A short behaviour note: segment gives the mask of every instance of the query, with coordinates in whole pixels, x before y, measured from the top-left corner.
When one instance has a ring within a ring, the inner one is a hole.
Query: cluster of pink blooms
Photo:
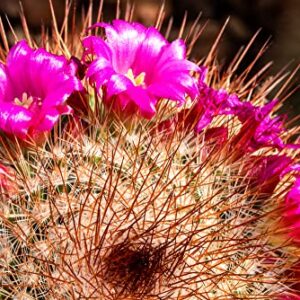
[[[177,115],[158,125],[165,130],[181,118],[186,128],[194,130],[196,134],[206,131],[206,136],[221,136],[219,142],[225,143],[228,139],[228,133],[225,127],[211,127],[212,122],[216,116],[224,115],[237,117],[241,124],[241,129],[230,145],[243,153],[252,153],[263,148],[277,149],[279,152],[287,148],[295,148],[299,145],[287,144],[280,138],[285,131],[281,118],[270,116],[278,100],[274,100],[263,106],[256,106],[249,102],[240,100],[236,94],[229,94],[223,89],[215,89],[206,84],[206,67],[200,67],[186,58],[186,47],[182,40],[178,39],[170,43],[153,27],[147,28],[139,24],[116,20],[112,24],[98,23],[92,27],[103,27],[106,37],[86,36],[82,42],[84,51],[81,63],[84,67],[85,77],[91,86],[97,89],[105,106],[124,118],[135,116],[151,119],[156,115],[158,104],[162,101],[173,101],[181,108]],[[68,98],[78,92],[86,93],[78,74],[77,65],[65,57],[52,54],[43,49],[32,50],[25,41],[20,41],[10,51],[5,65],[0,63],[0,130],[8,136],[14,136],[21,140],[36,139],[40,135],[51,131],[61,115],[73,113]],[[286,196],[282,217],[289,231],[290,238],[296,243],[300,243],[300,166],[294,163],[293,159],[283,154],[264,156],[253,155],[256,166],[248,175],[252,183],[261,187],[261,192],[265,194],[272,193],[283,176],[289,173],[295,176],[295,181]],[[4,179],[5,168],[0,168],[0,184],[2,188],[7,184]],[[193,104],[191,108],[184,106],[188,98]]]
[[[61,115],[70,113],[71,109],[66,103],[67,99],[74,91],[78,91],[82,89],[82,85],[79,79],[75,76],[76,68],[63,56],[54,55],[42,49],[32,50],[25,41],[19,41],[10,51],[7,58],[6,65],[0,64],[0,103],[1,107],[0,116],[0,129],[8,134],[12,134],[22,139],[30,137],[35,138],[39,133],[50,131]]]

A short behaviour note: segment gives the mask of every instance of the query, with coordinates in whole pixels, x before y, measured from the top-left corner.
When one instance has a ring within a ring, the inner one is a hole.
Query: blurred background
[[[230,15],[230,20],[219,48],[219,57],[224,65],[228,64],[240,47],[248,42],[258,29],[262,29],[243,66],[251,61],[266,40],[271,37],[271,47],[258,64],[257,69],[269,61],[274,61],[272,72],[276,72],[289,63],[291,71],[300,61],[300,0],[172,0],[165,0],[166,21],[164,25],[166,27],[171,16],[174,17],[172,30],[170,36],[171,40],[177,36],[184,14],[188,13],[188,23],[192,23],[202,11],[200,22],[202,24],[209,20],[204,32],[195,45],[192,55],[198,58],[205,56],[226,19]],[[24,10],[31,32],[38,35],[42,25],[51,26],[51,17],[48,0],[22,0]],[[133,1],[136,7],[134,19],[148,25],[153,25],[162,4],[162,0],[137,0]],[[19,0],[0,0],[0,14],[6,31],[9,36],[9,27],[6,21],[7,15],[16,32],[21,27],[19,15]],[[116,0],[104,0],[103,17],[105,21],[113,19],[116,11]],[[77,0],[74,7],[79,16],[82,12],[82,8],[87,9],[90,1],[92,1],[96,13],[100,0]],[[56,13],[58,23],[63,22],[65,0],[52,0]],[[298,91],[288,103],[300,113],[300,95]],[[121,1],[124,7],[127,1]]]

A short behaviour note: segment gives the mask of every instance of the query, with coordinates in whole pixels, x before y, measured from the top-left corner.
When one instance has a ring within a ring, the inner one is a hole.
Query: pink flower
[[[103,100],[105,105],[112,108],[121,115],[128,116],[139,112],[145,118],[152,118],[156,112],[156,104],[161,98],[165,98],[176,101],[180,104],[184,103],[187,95],[194,99],[197,94],[198,90],[195,78],[190,75],[191,71],[200,72],[200,68],[195,64],[186,59],[186,48],[184,42],[180,39],[174,41],[170,43],[153,27],[147,28],[140,24],[136,23],[131,23],[120,20],[116,20],[111,24],[99,23],[92,26],[105,28],[106,40],[96,36],[92,36],[86,37],[83,41],[83,45],[85,49],[84,60],[88,62],[88,56],[92,55],[93,58],[87,70],[87,76],[92,84],[93,82],[98,90],[103,89]]]
[[[213,118],[219,115],[233,115],[235,112],[235,107],[241,103],[238,97],[234,94],[228,94],[225,90],[221,89],[214,89],[203,83],[200,86],[196,104],[193,108],[191,113],[191,117],[195,118],[196,116],[197,121],[195,129],[197,133],[201,131],[212,122]]]
[[[237,145],[241,147],[245,152],[252,152],[264,147],[274,147],[278,149],[283,149],[286,145],[279,136],[284,130],[283,123],[279,117],[271,118],[270,114],[275,106],[279,102],[276,100],[274,100],[261,107],[257,107],[253,105],[249,102],[243,102],[238,108],[237,106],[236,114],[239,119],[242,123],[242,128],[240,132],[236,137]]]
[[[74,65],[69,63],[65,57],[52,54],[43,49],[32,50],[25,41],[19,41],[10,51],[7,58],[6,65],[0,63],[0,129],[6,133],[15,135],[22,139],[26,139],[29,135],[32,139],[43,132],[50,131],[58,119],[60,115],[70,113],[71,109],[66,103],[67,98],[75,91],[81,90],[82,87],[80,82],[75,75],[76,69]]]
[[[282,178],[283,175],[292,170],[292,159],[285,155],[272,155],[266,156],[251,157],[251,163],[244,168],[248,169],[247,176],[250,179],[249,186],[255,187],[259,188],[260,192],[264,194],[271,194],[274,190]]]
[[[297,178],[291,189],[288,193],[285,198],[284,207],[283,217],[283,221],[285,225],[288,229],[288,235],[292,240],[294,242],[298,244],[300,244],[300,178]]]
[[[206,76],[207,70],[203,65],[200,69],[200,76],[198,82],[198,87],[199,91],[194,104],[191,109],[185,109],[180,112],[177,117],[178,121],[182,122],[182,129],[188,130],[193,129],[198,133],[211,124],[214,118],[214,117],[222,115],[232,115],[236,114],[237,109],[242,105],[242,103],[236,94],[229,94],[226,90],[222,89],[215,89],[207,85],[204,81]]]

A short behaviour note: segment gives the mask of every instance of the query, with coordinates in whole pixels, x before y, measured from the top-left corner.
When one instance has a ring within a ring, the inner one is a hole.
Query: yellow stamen
[[[131,68],[130,68],[127,73],[126,75],[132,82],[135,86],[139,86],[144,84],[145,76],[145,72],[141,72],[139,75],[135,77]]]
[[[30,107],[34,100],[32,96],[30,96],[25,92],[23,92],[21,101],[18,97],[14,98],[14,102],[16,105],[24,107],[28,109]]]

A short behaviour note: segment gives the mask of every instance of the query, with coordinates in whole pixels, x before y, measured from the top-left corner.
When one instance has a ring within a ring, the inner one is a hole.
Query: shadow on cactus
[[[27,41],[18,41],[10,50],[3,31],[3,61],[0,65],[0,127],[1,131],[0,166],[0,298],[7,299],[298,299],[300,220],[298,127],[286,127],[284,118],[276,113],[287,94],[294,75],[281,73],[269,80],[266,74],[267,66],[250,77],[254,63],[238,76],[234,73],[247,51],[241,52],[225,71],[216,63],[216,51],[223,29],[205,60],[198,64],[186,56],[186,43],[189,50],[203,29],[195,23],[190,30],[183,25],[182,32],[186,32],[185,40],[179,39],[169,42],[159,31],[163,20],[161,12],[155,26],[147,28],[131,20],[132,11],[129,6],[123,19],[107,22],[93,19],[92,9],[68,39],[69,27],[58,29],[53,15],[53,35],[44,37],[38,46],[30,37],[23,17],[24,30]],[[65,24],[69,23],[72,14],[67,4]],[[269,101],[268,96],[279,85],[275,100]],[[263,54],[265,47],[258,54],[257,59]]]

